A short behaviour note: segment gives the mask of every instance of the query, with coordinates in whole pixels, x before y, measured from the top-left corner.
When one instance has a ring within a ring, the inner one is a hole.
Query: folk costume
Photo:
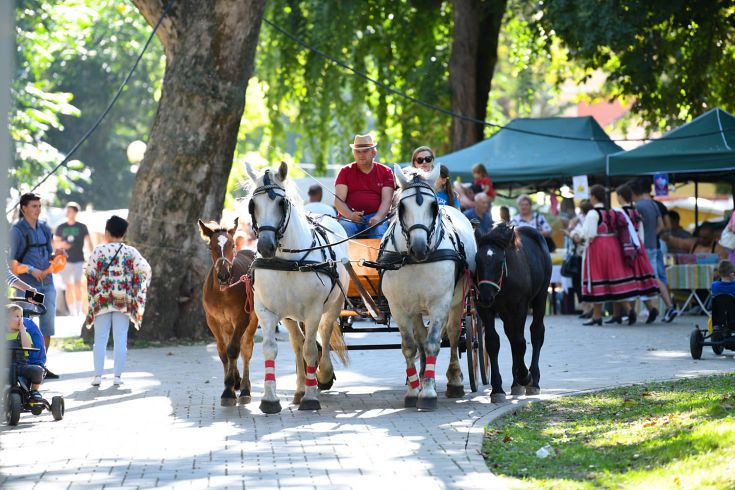
[[[628,300],[641,296],[655,294],[658,290],[657,284],[648,280],[642,281],[628,264],[624,257],[620,241],[614,230],[613,221],[616,217],[613,211],[605,209],[603,204],[598,203],[586,216],[582,230],[582,234],[587,243],[584,254],[582,272],[582,291],[583,301],[593,303]]]

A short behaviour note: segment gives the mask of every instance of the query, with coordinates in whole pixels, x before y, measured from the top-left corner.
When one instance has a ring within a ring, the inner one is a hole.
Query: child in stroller
[[[30,412],[37,416],[45,409],[50,410],[55,420],[63,419],[64,409],[64,402],[62,397],[58,396],[53,397],[51,403],[44,399],[38,391],[43,380],[45,372],[44,366],[37,363],[42,359],[38,356],[43,348],[42,342],[36,349],[23,321],[32,321],[24,317],[25,310],[19,304],[11,304],[6,306],[6,338],[10,352],[11,358],[9,369],[9,385],[5,393],[6,420],[9,425],[17,425],[21,412]],[[45,309],[40,305],[35,307],[29,303],[29,312],[44,313]],[[29,361],[30,354],[34,354],[33,362]]]
[[[721,355],[725,349],[735,350],[735,264],[724,259],[718,266],[719,280],[712,282],[712,311],[707,331],[700,330],[698,326],[690,335],[690,349],[693,359],[700,359],[703,346],[711,346],[713,351],[717,355]]]

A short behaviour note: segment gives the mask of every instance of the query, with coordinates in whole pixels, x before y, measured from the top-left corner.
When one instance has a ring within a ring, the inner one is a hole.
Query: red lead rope
[[[249,275],[245,274],[236,282],[228,286],[228,289],[233,287],[241,283],[245,282],[246,294],[246,302],[244,308],[245,313],[250,314],[253,310],[253,301],[254,303],[253,295],[253,291],[252,287],[251,278]]]

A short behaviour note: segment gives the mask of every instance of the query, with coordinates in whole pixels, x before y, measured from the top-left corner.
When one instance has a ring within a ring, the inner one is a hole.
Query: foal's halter
[[[398,219],[401,226],[401,231],[408,245],[410,241],[410,234],[413,230],[418,229],[424,230],[427,234],[427,242],[430,246],[436,226],[439,208],[436,194],[431,185],[421,180],[418,175],[414,175],[412,182],[408,184],[403,188],[404,192],[409,189],[416,189],[413,195],[404,196],[399,200]],[[422,206],[425,196],[429,198],[433,199],[432,208],[432,213],[433,217],[430,228],[420,223],[407,228],[404,223],[402,201],[415,197],[417,206]]]
[[[256,188],[253,192],[248,207],[251,218],[253,231],[257,239],[260,231],[271,231],[275,233],[277,242],[282,237],[288,225],[291,214],[291,203],[287,196],[284,188],[271,182],[270,169],[266,169],[263,178],[263,185]],[[270,226],[258,226],[255,214],[255,203],[253,198],[261,194],[267,194],[270,200],[275,201],[277,197],[283,197],[283,217],[278,227]]]
[[[496,283],[492,281],[484,279],[476,282],[478,287],[484,284],[491,286],[496,288],[498,295],[502,290],[503,283],[505,278],[508,274],[507,267],[507,257],[508,256],[504,255],[501,269],[501,273],[498,282]]]

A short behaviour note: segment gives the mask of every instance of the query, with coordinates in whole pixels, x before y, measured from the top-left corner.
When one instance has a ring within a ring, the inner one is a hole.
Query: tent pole
[[[696,178],[694,179],[695,191],[695,204],[694,208],[695,216],[695,230],[698,229],[699,225],[698,201],[698,179]]]

